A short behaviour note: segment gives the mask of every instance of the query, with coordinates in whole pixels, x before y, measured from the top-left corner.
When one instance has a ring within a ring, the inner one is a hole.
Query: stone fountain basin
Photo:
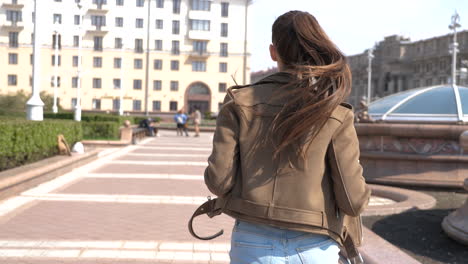
[[[389,123],[356,123],[356,129],[360,143],[361,154],[360,161],[364,169],[364,176],[367,182],[372,183],[395,185],[446,187],[462,189],[464,180],[468,174],[468,153],[464,153],[459,141],[460,135],[468,129],[468,125],[446,124],[411,124]]]

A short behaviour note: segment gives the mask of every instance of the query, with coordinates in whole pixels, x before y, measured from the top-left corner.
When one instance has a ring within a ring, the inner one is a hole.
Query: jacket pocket
[[[319,242],[312,243],[309,245],[296,248],[298,254],[302,264],[321,263],[338,263],[339,257],[339,248],[336,242],[332,239],[327,239],[327,240]]]

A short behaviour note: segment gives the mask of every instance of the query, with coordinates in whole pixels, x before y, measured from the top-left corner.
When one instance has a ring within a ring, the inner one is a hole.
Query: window
[[[74,15],[74,25],[80,25],[80,15]]]
[[[210,7],[211,1],[209,0],[191,0],[191,10],[195,10],[210,11]]]
[[[144,5],[144,0],[136,0],[136,6],[139,7],[143,7]]]
[[[180,0],[173,0],[173,14],[180,14],[180,10],[181,2]]]
[[[224,92],[222,93],[226,92],[227,84],[225,83],[219,83],[218,86],[218,91],[220,92]]]
[[[62,15],[60,14],[53,14],[53,23],[63,24],[62,23]]]
[[[72,108],[75,108],[77,104],[77,98],[72,98],[71,100],[71,104]]]
[[[107,4],[107,0],[93,0],[93,4],[97,4],[100,8],[102,6],[100,5]]]
[[[143,53],[143,39],[135,39],[135,52],[142,53]]]
[[[92,83],[93,81],[93,88],[98,89],[100,89],[102,87],[102,83],[101,78],[93,78]]]
[[[227,37],[228,35],[228,24],[226,23],[221,23],[221,37]]]
[[[92,25],[97,27],[99,29],[101,27],[106,25],[106,18],[105,16],[97,15],[92,15],[91,18]]]
[[[208,20],[202,20],[194,19],[190,19],[190,30],[196,30],[205,31],[209,31],[210,29],[210,21]]]
[[[56,59],[57,59],[57,66],[60,66],[61,64],[61,55],[57,55],[59,56],[56,58],[55,55],[52,55],[51,58],[51,65],[54,66],[55,66],[55,63]]]
[[[162,60],[160,59],[155,59],[153,63],[154,69],[157,70],[161,70],[162,68]]]
[[[161,101],[152,101],[152,110],[155,111],[160,111],[161,109]]]
[[[133,111],[141,111],[141,100],[133,100]]]
[[[172,42],[172,49],[171,51],[173,55],[178,55],[180,54],[180,50],[179,46],[180,42],[176,40],[175,40],[173,41]]]
[[[228,43],[221,43],[220,46],[220,56],[223,57],[227,57],[228,55]]]
[[[99,110],[101,109],[101,100],[99,99],[92,99],[92,109]]]
[[[17,75],[10,74],[9,76],[8,74],[8,86],[16,86],[17,84]]]
[[[116,17],[115,20],[115,26],[118,27],[123,27],[123,17]]]
[[[137,18],[135,23],[135,27],[138,28],[143,28],[143,26],[144,20],[140,18]]]
[[[142,88],[142,80],[136,79],[134,80],[133,81],[133,89],[136,90],[141,90]]]
[[[9,47],[18,47],[18,34],[20,33],[16,32],[9,32]]]
[[[170,101],[170,111],[177,111],[178,109],[178,103],[175,101]]]
[[[11,64],[18,64],[18,54],[16,53],[9,53],[8,56],[8,63]]]
[[[114,58],[114,68],[121,68],[122,60],[121,58]]]
[[[177,81],[171,81],[170,84],[170,90],[173,91],[178,91],[179,89],[179,82]]]
[[[55,76],[51,76],[51,87],[54,87],[55,85]],[[60,80],[60,76],[57,76],[57,87],[60,87],[60,82],[61,84]]]
[[[93,57],[93,67],[97,68],[101,68],[102,66],[102,57]]]
[[[78,58],[79,60],[78,56],[73,56],[72,59],[72,65],[73,67],[77,67],[78,65]]]
[[[206,70],[206,62],[202,61],[192,61],[192,71],[199,72],[205,72]]]
[[[143,67],[143,63],[142,59],[134,59],[134,69],[142,69]]]
[[[155,40],[155,50],[161,51],[162,49],[162,40]]]
[[[162,90],[162,81],[160,80],[154,80],[153,83],[153,90],[158,91]]]
[[[6,13],[7,17],[7,21],[13,22],[12,23],[12,24],[16,24],[17,22],[22,21],[22,13],[21,11],[11,10],[7,10]]]
[[[61,36],[59,33],[58,35],[54,34],[52,36],[52,47],[55,48],[56,46],[57,45],[58,45],[58,49],[61,49]]]
[[[121,79],[113,79],[113,88],[116,89],[121,89]]]
[[[102,51],[103,49],[103,37],[99,36],[94,36],[93,41],[94,39],[94,50],[97,51]]]
[[[122,38],[115,38],[114,45],[114,46],[116,49],[120,49],[124,47],[123,46]]]
[[[433,84],[432,78],[428,78],[427,80],[426,78],[425,85],[426,86],[432,86]]]
[[[118,99],[113,99],[113,110],[119,110],[120,108],[120,100]]]
[[[192,44],[193,48],[193,51],[199,54],[203,54],[207,52],[207,41],[200,41],[195,40]]]
[[[164,0],[157,0],[156,3],[156,7],[159,8],[164,8]]]
[[[171,70],[176,71],[180,70],[179,69],[179,61],[177,60],[171,60]]]
[[[179,34],[180,32],[180,21],[176,20],[175,20],[173,21],[172,22],[172,34]]]
[[[75,36],[77,35],[73,36],[73,45],[74,47],[78,47],[79,45],[79,36]]]
[[[77,88],[78,86],[78,77],[72,77],[72,88]]]
[[[156,22],[156,29],[163,29],[163,20],[159,19],[157,19]]]
[[[221,16],[224,17],[228,17],[229,11],[229,3],[227,2],[222,2],[221,5]]]
[[[119,6],[123,6],[124,4],[124,0],[116,0],[116,5]]]
[[[227,63],[223,62],[219,63],[219,72],[227,72]]]

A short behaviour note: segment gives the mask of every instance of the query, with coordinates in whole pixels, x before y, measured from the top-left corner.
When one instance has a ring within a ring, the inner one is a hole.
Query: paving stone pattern
[[[204,202],[210,193],[205,186],[202,177],[211,146],[212,133],[202,133],[200,138],[188,137],[176,137],[172,131],[162,131],[161,137],[144,140],[140,145],[125,147],[80,168],[5,201],[0,201],[0,263],[32,263],[36,264],[65,263],[95,264],[100,263],[134,263],[138,264],[155,263],[228,263],[229,242],[233,219],[224,215],[211,219],[205,216],[200,217],[195,221],[194,226],[200,235],[208,235],[216,233],[220,228],[226,230],[224,235],[212,241],[198,241],[191,237],[187,230],[187,223],[191,215],[198,205]],[[371,201],[377,204],[392,202],[376,198]]]

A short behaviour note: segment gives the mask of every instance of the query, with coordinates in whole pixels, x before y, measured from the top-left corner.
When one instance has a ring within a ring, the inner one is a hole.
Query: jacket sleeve
[[[213,147],[212,152],[208,160],[208,166],[205,170],[204,177],[206,185],[211,192],[219,197],[222,197],[229,193],[232,188],[233,187],[239,164],[239,146],[238,142],[239,126],[239,120],[234,109],[234,105],[232,101],[225,104],[221,109],[217,118],[216,128],[213,139]]]
[[[360,151],[359,150],[359,144],[354,124],[354,116],[352,111],[348,111],[342,123],[335,132],[329,145],[328,154],[328,159],[330,163],[334,192],[338,207],[346,214],[352,216],[357,216],[363,211],[369,200],[371,191],[369,187],[366,185],[365,180],[362,174],[363,170],[359,162]]]

